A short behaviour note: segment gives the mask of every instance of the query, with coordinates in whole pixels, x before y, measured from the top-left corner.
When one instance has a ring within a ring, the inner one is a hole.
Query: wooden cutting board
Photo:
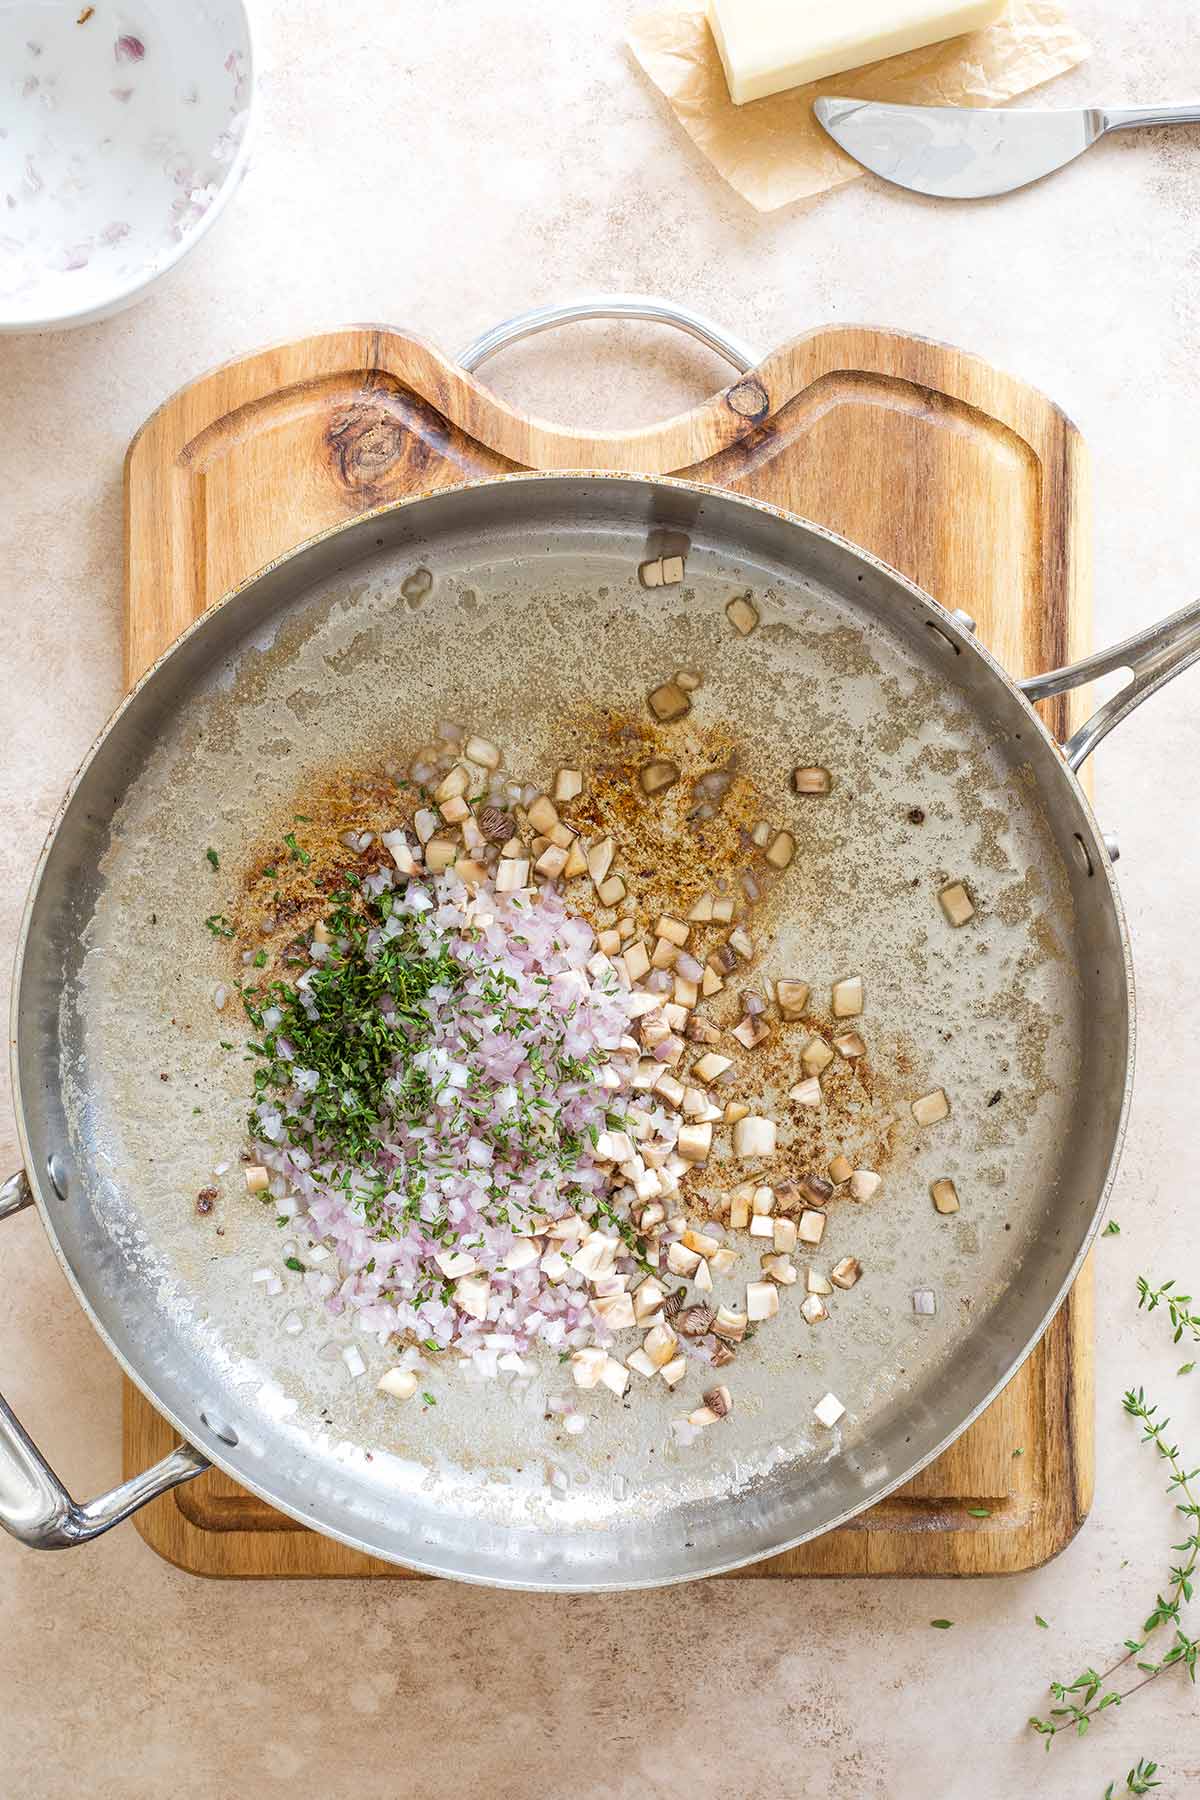
[[[521,415],[419,338],[367,326],[331,332],[236,360],[175,394],[142,428],[127,454],[125,490],[127,562],[126,675],[131,685],[205,607],[307,536],[401,496],[524,468],[603,468],[675,473],[774,501],[845,534],[894,565],[946,604],[972,613],[983,639],[1014,674],[1065,664],[1090,648],[1090,525],[1086,450],[1067,418],[1043,396],[968,354],[899,334],[855,328],[822,329],[796,339],[690,413],[635,433],[586,436]],[[743,1573],[754,1576],[1000,1574],[1030,1569],[1064,1548],[1088,1513],[1094,1481],[1091,1263],[1032,1356],[987,1413],[921,1476],[849,1526]],[[163,1497],[135,1517],[151,1547],[187,1571],[218,1576],[413,1576],[309,1532],[215,1471]],[[175,1435],[138,1391],[125,1384],[124,1467],[132,1475],[167,1452]],[[1085,702],[1077,695],[1048,703],[1047,720],[1062,735]]]

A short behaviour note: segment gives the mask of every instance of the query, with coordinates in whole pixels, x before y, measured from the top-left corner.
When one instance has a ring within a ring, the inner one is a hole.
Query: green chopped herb
[[[436,1406],[437,1402],[435,1398],[427,1391],[423,1391],[422,1396],[422,1401],[428,1406]]]
[[[1197,1364],[1193,1361],[1182,1364],[1177,1371],[1177,1375],[1184,1375],[1189,1374],[1195,1370]]]
[[[219,869],[219,857],[217,852],[214,848],[210,847],[205,852],[206,858],[214,870]]]
[[[1034,1617],[1036,1625],[1043,1629],[1048,1629],[1048,1623],[1041,1615],[1035,1614]]]
[[[992,1516],[991,1508],[982,1507],[974,1507],[967,1509],[970,1516],[978,1518],[987,1518]]]
[[[933,1628],[941,1630],[947,1630],[952,1628],[954,1622],[944,1619],[935,1619],[929,1622]]]
[[[233,927],[223,914],[216,913],[206,917],[204,921],[205,926],[213,936],[226,939],[234,938],[235,932]]]
[[[259,968],[266,966],[268,958],[265,949],[259,949],[252,960],[252,966]]]
[[[298,862],[306,868],[311,861],[311,854],[298,845],[294,833],[289,833],[284,835],[283,842],[288,849],[291,859]]]
[[[1101,1236],[1108,1237],[1116,1236],[1121,1234],[1121,1227],[1115,1219],[1108,1221]]]
[[[275,879],[277,876],[277,869],[274,865],[263,869],[262,873],[265,878]]]
[[[290,1256],[285,1259],[285,1266],[290,1270],[297,1272],[304,1272],[304,1265],[296,1256]]]

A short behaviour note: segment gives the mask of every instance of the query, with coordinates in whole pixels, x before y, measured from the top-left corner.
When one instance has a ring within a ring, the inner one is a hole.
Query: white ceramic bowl
[[[253,79],[251,34],[243,0],[92,0],[0,0],[0,331],[25,331],[88,323],[119,310],[184,257],[217,217],[240,180],[248,145]]]

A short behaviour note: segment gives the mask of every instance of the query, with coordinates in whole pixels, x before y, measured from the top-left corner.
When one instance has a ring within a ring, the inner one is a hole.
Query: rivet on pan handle
[[[529,337],[574,322],[598,318],[639,320],[673,326],[693,337],[724,358],[742,375],[756,366],[763,358],[753,348],[697,313],[659,297],[640,295],[593,296],[574,302],[533,309],[502,322],[473,341],[458,358],[461,367],[470,372],[504,348]]]
[[[29,1547],[37,1549],[65,1548],[84,1543],[110,1529],[154,1498],[205,1471],[210,1465],[192,1446],[183,1445],[142,1474],[87,1503],[77,1504],[51,1469],[2,1397],[0,1397],[0,1526]],[[33,1203],[32,1189],[23,1171],[0,1185],[0,1220],[11,1217]]]
[[[1073,665],[1019,683],[1022,691],[1031,704],[1045,700],[1122,669],[1131,671],[1131,680],[1072,735],[1063,748],[1068,767],[1077,770],[1107,733],[1167,683],[1200,660],[1200,599],[1110,649],[1098,652]]]

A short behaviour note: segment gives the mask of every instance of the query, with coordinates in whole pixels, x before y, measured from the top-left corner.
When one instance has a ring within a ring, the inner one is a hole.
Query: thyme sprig
[[[1125,1793],[1136,1796],[1144,1796],[1152,1789],[1163,1785],[1154,1778],[1158,1766],[1157,1762],[1139,1758],[1135,1767],[1129,1770],[1126,1776]],[[1110,1782],[1105,1791],[1104,1800],[1114,1800],[1115,1792],[1115,1782]]]
[[[1056,1736],[1064,1730],[1083,1736],[1097,1716],[1124,1701],[1172,1668],[1183,1666],[1194,1684],[1200,1651],[1200,1636],[1190,1636],[1181,1623],[1184,1606],[1193,1599],[1195,1574],[1200,1557],[1200,1502],[1197,1497],[1200,1468],[1188,1468],[1177,1444],[1168,1439],[1169,1418],[1158,1418],[1159,1407],[1148,1402],[1143,1387],[1123,1394],[1124,1413],[1142,1426],[1142,1443],[1152,1445],[1169,1472],[1166,1492],[1174,1497],[1177,1512],[1189,1523],[1188,1536],[1172,1547],[1181,1560],[1170,1565],[1167,1595],[1159,1592],[1137,1638],[1125,1639],[1125,1653],[1101,1673],[1089,1666],[1072,1683],[1052,1682],[1049,1691],[1057,1703],[1046,1718],[1030,1717],[1030,1727],[1044,1737],[1047,1751]],[[1174,1281],[1152,1290],[1145,1278],[1138,1278],[1139,1306],[1151,1311],[1165,1302],[1174,1327],[1176,1343],[1188,1328],[1200,1339],[1200,1320],[1189,1313],[1190,1296],[1174,1295]],[[1153,1779],[1158,1764],[1141,1760],[1127,1777],[1127,1793],[1142,1794],[1161,1784]],[[1147,1654],[1151,1635],[1166,1625],[1175,1629],[1170,1646],[1159,1658]],[[1127,1686],[1111,1686],[1119,1671],[1132,1664],[1142,1678]]]
[[[1186,1332],[1190,1332],[1194,1341],[1200,1342],[1200,1314],[1191,1313],[1192,1296],[1175,1293],[1175,1280],[1169,1280],[1155,1290],[1144,1276],[1139,1276],[1137,1283],[1139,1295],[1139,1310],[1144,1309],[1150,1312],[1165,1304],[1168,1310],[1174,1333],[1173,1342],[1179,1343]]]

